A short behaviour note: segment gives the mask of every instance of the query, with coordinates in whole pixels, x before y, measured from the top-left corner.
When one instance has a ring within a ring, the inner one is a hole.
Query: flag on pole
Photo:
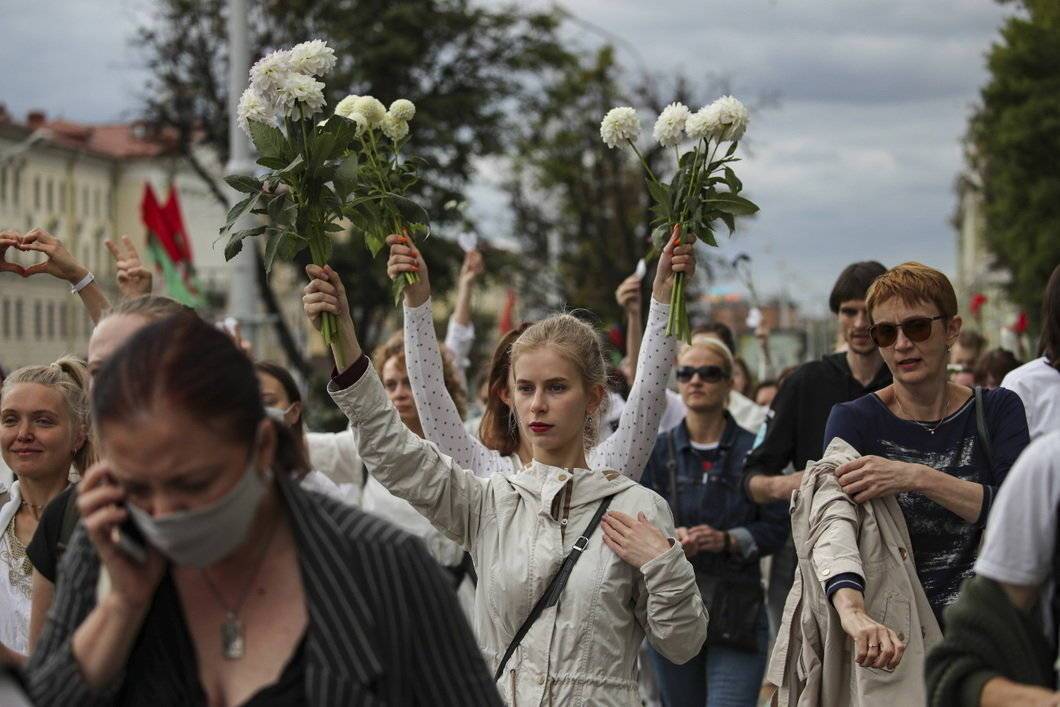
[[[160,205],[149,182],[145,186],[141,206],[141,218],[147,230],[147,250],[157,269],[161,270],[169,296],[187,306],[194,307],[202,304],[197,291],[190,286],[189,271],[191,260],[190,243],[183,225],[175,192],[172,188],[165,209]]]

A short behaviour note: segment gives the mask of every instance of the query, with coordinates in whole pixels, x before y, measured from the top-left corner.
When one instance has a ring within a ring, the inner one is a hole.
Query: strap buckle
[[[580,552],[584,552],[587,547],[589,542],[589,538],[585,535],[581,535],[575,542],[573,546],[573,550]]]

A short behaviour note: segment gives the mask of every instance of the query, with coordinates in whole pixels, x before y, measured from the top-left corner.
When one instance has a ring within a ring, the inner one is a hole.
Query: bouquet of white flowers
[[[362,233],[374,256],[391,228],[426,232],[426,213],[403,195],[416,178],[411,165],[399,161],[397,153],[416,107],[405,98],[394,102],[389,112],[371,96],[346,98],[326,120],[318,120],[325,105],[324,84],[316,79],[329,73],[336,63],[334,51],[319,39],[265,55],[250,70],[250,84],[239,101],[237,122],[249,135],[259,154],[258,164],[269,170],[262,176],[229,175],[225,182],[247,196],[230,209],[220,235],[228,237],[224,256],[229,260],[241,251],[243,238],[265,236],[265,265],[269,271],[276,259],[290,260],[308,246],[313,264],[326,265],[332,253],[332,234],[346,230],[339,222],[349,218]],[[267,216],[267,223],[238,231],[232,230],[239,219],[249,213]],[[378,129],[394,143],[393,155],[384,160],[375,134]],[[321,333],[328,345],[336,332],[334,318],[324,314]]]
[[[684,243],[696,238],[713,247],[717,246],[714,231],[715,221],[723,221],[731,234],[735,229],[735,217],[754,214],[759,207],[740,195],[743,186],[730,165],[740,159],[733,155],[747,127],[748,114],[744,104],[730,96],[726,96],[694,113],[681,103],[672,103],[663,110],[654,125],[653,136],[663,147],[673,147],[678,168],[669,184],[661,181],[650,168],[635,144],[642,128],[636,110],[630,107],[617,107],[608,112],[601,123],[600,134],[611,149],[627,143],[639,158],[646,172],[648,186],[653,202],[653,239],[657,247],[675,232]],[[690,341],[690,330],[685,302],[683,273],[676,273],[666,334],[686,341]],[[682,154],[679,147],[686,137],[692,141],[692,147]],[[721,155],[721,145],[731,143]]]

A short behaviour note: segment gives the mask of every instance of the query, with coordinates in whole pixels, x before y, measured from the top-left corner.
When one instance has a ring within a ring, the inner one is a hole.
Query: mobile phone
[[[128,517],[124,523],[118,528],[115,537],[115,542],[121,550],[138,564],[145,564],[147,560],[146,542],[144,537],[132,518]]]

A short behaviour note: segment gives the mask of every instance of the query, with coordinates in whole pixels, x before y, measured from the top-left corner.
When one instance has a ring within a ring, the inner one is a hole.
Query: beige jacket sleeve
[[[682,665],[699,653],[707,636],[708,618],[695,578],[694,570],[679,543],[674,543],[668,551],[640,567],[636,588],[635,615],[651,645],[671,662]],[[655,514],[648,519],[668,537],[674,537],[674,528],[671,512],[664,500],[656,496]]]
[[[347,389],[337,390],[329,383],[328,391],[358,433],[358,452],[372,475],[394,495],[407,501],[445,535],[466,548],[471,548],[477,539],[488,482],[459,467],[432,444],[419,437],[405,426],[387,397],[375,369],[370,365],[361,378]]]
[[[822,460],[807,473],[803,485],[809,484],[812,495],[809,526],[809,537],[811,541],[811,558],[817,580],[823,585],[833,577],[845,573],[854,573],[865,576],[858,543],[859,529],[859,518],[857,505],[840,487],[833,470],[840,465],[857,457],[857,453],[844,440],[832,440]]]

